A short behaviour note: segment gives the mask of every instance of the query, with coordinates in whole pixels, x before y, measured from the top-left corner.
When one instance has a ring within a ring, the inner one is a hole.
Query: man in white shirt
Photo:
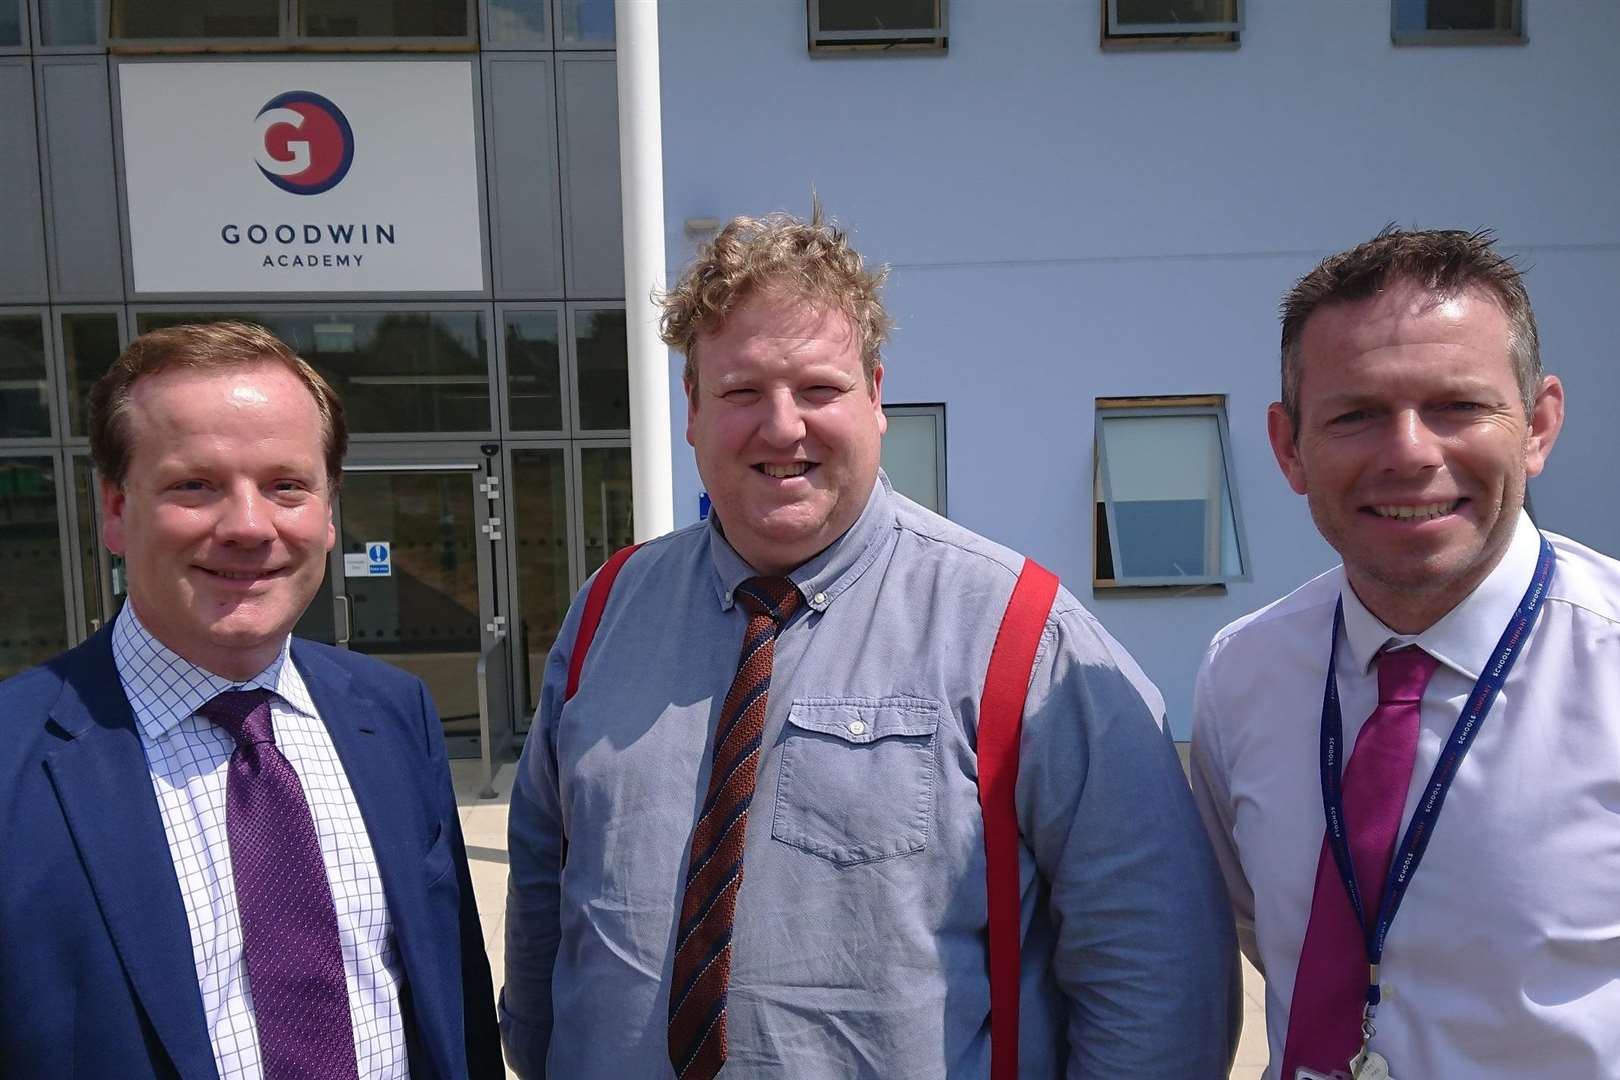
[[[1311,270],[1285,299],[1282,341],[1283,396],[1268,412],[1270,441],[1291,488],[1307,497],[1316,526],[1344,563],[1216,634],[1197,677],[1191,766],[1195,798],[1224,870],[1244,951],[1266,977],[1271,1080],[1329,1076],[1433,1078],[1620,1078],[1620,562],[1561,537],[1540,534],[1523,509],[1527,478],[1540,474],[1563,422],[1563,386],[1541,369],[1534,316],[1518,274],[1481,233],[1389,231]]]

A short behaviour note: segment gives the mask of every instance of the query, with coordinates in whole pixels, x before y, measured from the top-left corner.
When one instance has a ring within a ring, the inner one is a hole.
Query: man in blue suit
[[[157,330],[136,340],[91,394],[92,451],[100,474],[104,542],[126,560],[130,598],[113,624],[73,650],[0,685],[0,1077],[239,1078],[481,1077],[502,1075],[491,985],[438,719],[421,683],[397,669],[359,655],[291,638],[290,630],[318,589],[335,536],[330,507],[347,441],[341,402],[313,369],[262,328],[229,323]]]

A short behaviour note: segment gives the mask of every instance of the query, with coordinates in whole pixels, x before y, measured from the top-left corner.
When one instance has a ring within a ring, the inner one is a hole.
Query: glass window
[[[300,34],[311,37],[411,38],[432,37],[448,38],[470,36],[468,0],[311,0],[298,0]]]
[[[860,49],[923,48],[943,51],[946,47],[945,0],[811,0],[809,7],[809,41],[811,51]]]
[[[22,45],[22,34],[21,3],[17,0],[0,0],[0,48],[16,48]]]
[[[112,0],[112,34],[113,38],[134,39],[274,38],[281,36],[281,0]]]
[[[881,465],[896,490],[929,509],[942,515],[946,513],[945,486],[945,405],[891,405],[883,407],[889,424],[882,441]]]
[[[600,567],[612,553],[633,543],[632,491],[631,486],[631,452],[628,446],[588,446],[581,449],[581,469],[585,571],[589,575]]]
[[[1226,451],[1227,440],[1223,397],[1166,399],[1099,399],[1097,403],[1096,448],[1097,539],[1094,574],[1097,585],[1173,585],[1220,582],[1245,577],[1246,570]]]
[[[64,600],[64,571],[61,547],[62,523],[57,511],[56,494],[57,479],[53,459],[41,457],[0,457],[0,580],[5,582],[5,603],[0,605],[0,679],[7,678],[64,650],[68,643],[67,610]]]
[[[51,46],[94,45],[101,42],[102,17],[105,7],[99,0],[39,0],[40,28],[41,44]]]
[[[89,436],[89,392],[95,382],[109,370],[121,352],[117,314],[103,312],[67,312],[60,315],[69,408],[70,434],[74,436]]]
[[[563,396],[561,375],[559,313],[554,310],[508,312],[504,318],[504,336],[506,355],[510,428],[521,431],[559,431],[563,429]]]
[[[51,436],[50,393],[44,345],[44,322],[39,314],[0,316],[0,438],[47,438]]]
[[[628,363],[625,313],[622,308],[592,310],[576,308],[574,315],[576,365],[580,428],[592,430],[628,430],[630,426],[628,383]]]
[[[549,652],[556,639],[571,600],[571,585],[568,552],[568,519],[564,449],[513,449],[511,492],[519,604],[518,633],[520,655],[527,669],[523,715],[532,715],[538,703],[540,685]]]
[[[1243,23],[1241,0],[1103,0],[1102,19],[1102,42],[1104,46],[1149,47],[1236,45]]]
[[[547,40],[547,0],[488,0],[488,17],[483,29],[486,40],[492,43],[543,45]]]
[[[563,45],[609,48],[615,44],[614,0],[559,0],[558,20],[561,30],[561,40]]]
[[[89,633],[95,633],[109,616],[105,606],[102,588],[102,550],[99,538],[99,495],[95,488],[92,462],[86,454],[71,457],[78,526],[77,549],[74,554],[83,590],[84,625]],[[121,580],[122,558],[108,553],[109,560],[119,566]]]
[[[1392,37],[1398,43],[1432,44],[1524,41],[1520,0],[1394,0],[1392,7]]]
[[[350,430],[354,433],[484,432],[491,430],[489,368],[483,317],[478,311],[372,311],[354,312],[140,313],[136,320],[141,333],[158,326],[236,318],[261,324],[277,335],[323,375],[343,398]]]

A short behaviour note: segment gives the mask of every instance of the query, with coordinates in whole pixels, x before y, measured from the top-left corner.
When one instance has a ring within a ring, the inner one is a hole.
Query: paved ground
[[[464,760],[452,762],[461,820],[486,945],[497,989],[501,983],[504,970],[504,903],[507,875],[506,834],[508,796],[515,765],[503,765],[496,777],[497,798],[480,800],[481,773],[478,761]],[[1260,1080],[1267,1058],[1264,1018],[1264,984],[1257,972],[1245,962],[1244,967],[1244,1029],[1230,1080]]]

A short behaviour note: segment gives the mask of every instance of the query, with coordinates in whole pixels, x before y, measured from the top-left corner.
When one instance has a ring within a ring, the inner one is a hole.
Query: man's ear
[[[1267,409],[1267,427],[1269,440],[1280,468],[1293,491],[1301,495],[1307,494],[1305,469],[1298,449],[1296,427],[1281,402],[1273,402]]]
[[[882,408],[881,391],[884,369],[880,362],[873,368],[871,394],[873,405],[877,415],[877,424],[880,435],[886,433],[887,427],[887,417]]]
[[[123,555],[126,545],[124,515],[127,497],[122,487],[105,478],[99,478],[99,499],[101,511],[101,534],[103,543],[111,553]]]
[[[1525,463],[1527,476],[1534,477],[1540,474],[1561,430],[1564,417],[1564,396],[1561,381],[1557,376],[1546,375],[1534,400],[1529,418]]]
[[[698,407],[697,396],[697,385],[694,377],[683,375],[683,385],[687,400],[687,421],[686,440],[689,445],[695,445],[693,431],[693,425],[695,421]]]

